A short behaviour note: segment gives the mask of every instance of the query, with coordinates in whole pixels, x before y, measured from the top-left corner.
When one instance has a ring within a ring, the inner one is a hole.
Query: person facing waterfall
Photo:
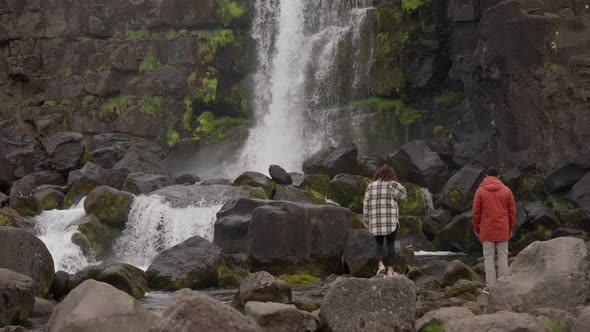
[[[484,263],[485,267],[486,287],[483,292],[488,294],[488,287],[494,284],[497,278],[505,273],[508,268],[508,242],[512,234],[516,218],[516,210],[514,197],[512,191],[499,180],[500,173],[496,168],[491,167],[487,169],[486,176],[480,185],[475,194],[472,211],[472,220],[474,230],[483,246]],[[498,274],[496,275],[494,261],[496,250],[498,258]]]
[[[406,189],[397,181],[397,177],[394,169],[388,165],[384,165],[374,174],[374,182],[370,183],[365,193],[363,208],[363,221],[364,225],[375,236],[378,262],[379,260],[377,275],[385,272],[385,267],[383,262],[384,250],[383,246],[385,241],[387,248],[387,275],[394,275],[393,269],[395,250],[395,235],[399,225],[399,211],[397,202],[401,201],[407,197]]]

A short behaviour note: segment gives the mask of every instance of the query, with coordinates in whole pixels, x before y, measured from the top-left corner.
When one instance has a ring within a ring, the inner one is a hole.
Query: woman
[[[399,219],[398,202],[406,198],[407,194],[406,190],[401,184],[397,182],[397,177],[393,168],[387,165],[383,165],[374,175],[374,182],[370,183],[366,191],[364,198],[363,212],[364,224],[375,237],[376,242],[377,256],[379,262],[377,274],[384,273],[385,269],[383,262],[384,253],[383,246],[384,239],[387,244],[387,275],[393,275],[393,263],[395,251],[394,243],[396,231],[399,225]]]

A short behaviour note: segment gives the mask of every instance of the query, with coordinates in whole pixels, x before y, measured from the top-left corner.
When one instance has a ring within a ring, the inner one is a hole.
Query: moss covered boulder
[[[146,292],[150,290],[148,286],[147,275],[145,272],[129,264],[116,263],[112,264],[105,264],[87,267],[68,278],[68,287],[70,291],[86,280],[91,279],[109,284],[127,293],[137,299],[143,298]]]
[[[128,215],[132,205],[134,198],[133,194],[115,189],[107,186],[100,186],[92,191],[85,200],[84,207],[87,214],[94,214],[103,223],[114,228],[123,229],[127,221]]]
[[[232,301],[232,305],[242,311],[246,303],[251,301],[266,302],[288,303],[292,300],[291,289],[286,282],[276,278],[267,272],[261,271],[252,274],[245,279],[240,286],[238,291]]]
[[[472,216],[471,212],[466,212],[452,219],[452,221],[441,230],[435,237],[434,244],[437,249],[443,251],[462,251],[462,252],[479,254],[482,252],[482,248],[478,238],[473,230],[472,221]]]
[[[399,204],[399,211],[400,215],[423,216],[425,213],[425,204],[424,199],[421,188],[414,184],[408,183],[404,183],[403,185],[407,192],[407,198],[403,200]]]
[[[121,231],[117,229],[114,229],[102,223],[95,216],[90,216],[85,223],[78,225],[78,231],[86,236],[97,258],[100,259],[108,255],[112,252],[113,241],[121,235]]]
[[[9,208],[10,207],[19,213],[25,216],[36,216],[42,212],[42,208],[34,193],[34,189],[38,183],[29,177],[26,177],[13,183],[10,192]]]
[[[246,267],[234,264],[231,259],[229,260],[225,257],[219,265],[218,264],[217,270],[218,286],[222,288],[237,288],[246,277],[250,274]]]
[[[3,208],[1,209],[0,210],[0,227],[12,227],[23,228],[24,226],[24,218],[15,210],[11,208]]]
[[[150,287],[154,289],[170,291],[179,290],[183,288],[202,289],[218,286],[218,269],[222,261],[221,251],[219,247],[199,236],[195,236],[175,246],[164,251],[157,256],[147,270],[148,278]]]
[[[436,200],[437,205],[442,206],[452,211],[459,213],[469,210],[472,204],[474,194],[485,174],[485,168],[478,165],[469,165],[462,168],[456,173],[451,178],[445,185],[437,201]]]
[[[0,329],[3,331],[13,331],[10,328],[2,329],[2,327],[14,324],[23,324],[27,319],[33,310],[35,302],[35,283],[30,277],[4,268],[0,268]]]
[[[397,238],[401,243],[410,247],[414,250],[430,251],[434,251],[435,249],[434,245],[430,242],[423,232],[422,228],[424,223],[424,218],[417,217],[413,216],[400,216],[400,225],[396,235]]]
[[[303,179],[298,187],[301,189],[321,194],[323,196],[327,195],[330,179],[330,177],[326,175],[316,174],[312,174],[308,175],[304,175]]]
[[[276,185],[272,179],[261,173],[255,172],[244,172],[233,181],[232,186],[244,186],[259,187],[264,189],[268,197],[271,197]]]
[[[303,170],[305,174],[322,174],[327,175],[332,178],[341,173],[354,174],[360,174],[361,168],[357,159],[358,149],[356,145],[352,144],[347,144],[338,148],[328,147],[323,149],[304,161],[303,166]]]
[[[338,174],[329,182],[328,191],[328,197],[341,205],[341,206],[346,207],[358,213],[362,213],[364,195],[367,188],[371,181],[371,179],[357,175],[345,174]]]
[[[435,278],[440,282],[442,286],[452,286],[459,280],[463,279],[472,281],[476,279],[475,273],[467,266],[459,260],[448,261],[438,260],[429,263],[421,268],[422,272]]]
[[[327,204],[323,196],[317,192],[301,190],[289,185],[277,185],[276,190],[273,196],[273,200],[280,200],[311,204]]]
[[[65,196],[62,192],[57,190],[47,188],[49,189],[44,189],[40,190],[35,193],[35,197],[41,206],[43,210],[48,210],[59,209],[63,208]]]
[[[102,185],[102,183],[84,176],[80,176],[79,178],[74,181],[64,200],[64,206],[69,207],[78,203],[81,199],[85,197],[91,192],[98,187]]]
[[[92,255],[94,255],[94,251],[90,242],[87,237],[83,234],[79,232],[75,232],[71,237],[71,241],[80,248],[84,256],[89,257]]]

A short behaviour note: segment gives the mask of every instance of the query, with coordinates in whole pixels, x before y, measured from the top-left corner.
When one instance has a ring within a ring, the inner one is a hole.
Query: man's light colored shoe
[[[483,294],[489,295],[489,289],[487,286],[483,288],[482,291]]]

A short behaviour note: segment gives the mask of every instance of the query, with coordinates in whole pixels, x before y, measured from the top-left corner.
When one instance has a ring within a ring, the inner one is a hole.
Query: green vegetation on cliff
[[[158,114],[162,114],[164,110],[164,102],[163,97],[158,96],[154,96],[144,95],[139,102],[139,111],[148,114],[152,117],[156,117]]]
[[[238,19],[244,14],[246,10],[246,4],[241,5],[237,1],[229,0],[219,0],[219,16],[224,26],[229,26],[234,19]]]
[[[139,72],[143,72],[155,69],[161,67],[162,65],[156,55],[151,51],[149,51],[144,58],[139,68]]]
[[[405,128],[405,141],[408,142],[409,138],[409,127],[422,118],[422,114],[416,109],[407,105],[402,101],[398,99],[388,99],[376,97],[370,97],[370,98],[353,102],[352,105],[355,106],[366,104],[370,104],[375,105],[379,114],[383,121],[379,121],[388,127],[390,130],[398,124]]]

